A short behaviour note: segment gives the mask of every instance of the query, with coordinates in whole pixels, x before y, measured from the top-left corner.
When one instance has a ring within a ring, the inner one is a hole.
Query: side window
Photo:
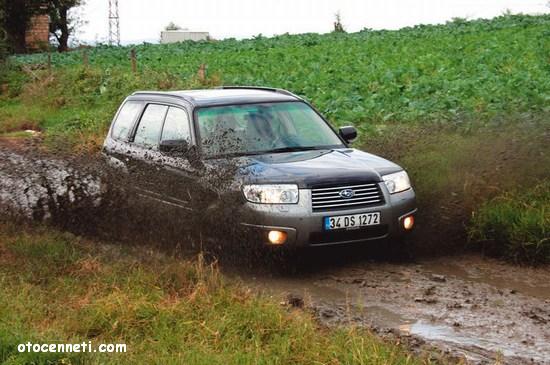
[[[153,104],[149,104],[143,114],[135,134],[134,143],[147,147],[157,147],[159,140],[163,123],[168,107],[163,105]]]
[[[141,109],[141,102],[131,101],[127,101],[122,107],[114,123],[111,135],[113,139],[118,139],[118,140],[127,138],[130,130],[131,129],[136,118]]]
[[[189,119],[187,113],[182,109],[175,107],[170,107],[166,116],[161,140],[185,140],[190,143],[191,137],[189,127]]]

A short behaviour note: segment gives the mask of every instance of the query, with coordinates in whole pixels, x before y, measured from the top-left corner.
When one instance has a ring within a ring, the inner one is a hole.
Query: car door
[[[115,117],[103,147],[103,153],[106,158],[106,162],[112,167],[128,172],[128,164],[130,161],[130,146],[129,141],[135,125],[140,116],[143,109],[144,103],[138,100],[126,100],[119,109]]]
[[[198,176],[198,171],[189,161],[188,155],[181,151],[175,153],[171,152],[159,152],[159,160],[161,161],[162,169],[159,173],[162,178],[163,196],[167,202],[180,205],[191,210],[191,199],[196,186],[199,185]],[[180,141],[191,149],[194,143],[193,140],[191,124],[188,111],[184,108],[174,105],[170,105],[167,111],[162,130],[160,140],[160,144],[164,141]]]
[[[190,114],[184,107],[173,104],[148,103],[145,108],[139,121],[136,125],[133,135],[129,144],[128,152],[131,157],[129,163],[130,169],[139,182],[138,187],[141,195],[168,205],[191,210],[191,200],[198,195],[197,189],[200,185],[199,177],[200,173],[197,168],[191,164],[187,155],[180,153],[161,152],[159,147],[162,141],[183,141],[191,148],[194,144],[194,139],[192,133]]]
[[[159,174],[162,168],[162,157],[159,151],[159,143],[164,120],[169,108],[167,105],[156,103],[147,103],[143,111],[139,120],[136,124],[131,135],[126,152],[128,170],[131,175],[135,190],[140,197],[162,201],[162,178]]]

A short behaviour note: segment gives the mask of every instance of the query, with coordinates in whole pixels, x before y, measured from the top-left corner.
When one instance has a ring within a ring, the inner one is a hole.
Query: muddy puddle
[[[305,306],[311,308],[323,323],[330,325],[350,323],[368,327],[379,333],[391,333],[401,338],[410,338],[413,350],[424,351],[432,349],[463,359],[472,364],[550,364],[550,269],[521,268],[473,255],[465,255],[410,262],[355,261],[350,264],[341,263],[336,267],[324,267],[296,276],[273,274],[240,274],[241,279],[256,290],[282,301],[299,298],[303,299]]]

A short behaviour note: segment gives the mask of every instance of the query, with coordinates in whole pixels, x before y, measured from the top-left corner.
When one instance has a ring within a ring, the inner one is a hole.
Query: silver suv
[[[305,100],[285,90],[253,87],[224,87],[217,89],[164,92],[140,91],[126,98],[116,114],[104,144],[104,153],[112,164],[126,168],[152,168],[166,183],[140,189],[140,196],[187,210],[197,209],[191,205],[193,193],[177,194],[175,186],[189,187],[199,185],[201,190],[215,190],[214,199],[220,199],[225,194],[237,197],[232,212],[247,212],[238,224],[246,232],[252,232],[265,244],[291,246],[316,246],[358,242],[401,236],[413,228],[416,209],[415,195],[407,174],[400,166],[380,157],[349,147],[349,143],[358,136],[354,127],[342,127],[337,131]],[[203,177],[215,175],[222,162],[234,165],[228,184],[206,184]],[[215,202],[200,209],[216,209]]]

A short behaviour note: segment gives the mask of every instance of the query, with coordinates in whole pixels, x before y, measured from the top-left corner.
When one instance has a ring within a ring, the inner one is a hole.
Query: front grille
[[[312,207],[313,211],[321,211],[359,208],[371,206],[382,205],[384,201],[383,195],[377,183],[363,183],[365,184],[345,185],[314,188],[311,190],[312,194]],[[353,196],[345,198],[341,194],[342,191],[348,191],[348,190],[353,192]]]
[[[311,245],[318,245],[335,243],[344,242],[366,240],[384,237],[388,234],[388,225],[379,225],[377,226],[366,227],[353,230],[341,230],[318,232],[311,233],[309,238]]]

